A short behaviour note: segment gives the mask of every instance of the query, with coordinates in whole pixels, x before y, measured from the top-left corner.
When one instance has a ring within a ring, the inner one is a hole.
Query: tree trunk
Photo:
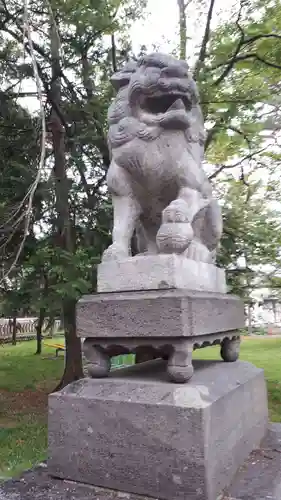
[[[38,323],[37,321],[36,329],[36,333],[37,349],[35,354],[39,356],[42,352],[42,330],[45,318],[45,308],[41,308],[39,314]]]
[[[177,0],[178,1],[179,15],[179,25],[180,45],[180,58],[184,60],[186,60],[186,54],[187,36],[187,32],[186,13],[186,9],[185,0]]]
[[[76,380],[83,378],[82,358],[81,347],[81,340],[76,335],[76,312],[75,308],[76,304],[74,300],[65,300],[63,304],[64,325],[65,331],[66,352],[65,359],[65,366],[63,375],[61,380],[55,390],[56,391],[61,389],[70,383]]]
[[[56,322],[55,317],[51,315],[48,320],[48,323],[45,331],[46,331],[49,338],[53,338],[55,331],[55,326]]]
[[[274,300],[272,303],[273,314],[274,320],[274,324],[276,327],[277,323],[277,314],[276,303]]]
[[[56,197],[57,227],[57,246],[65,251],[70,253],[74,251],[74,246],[70,215],[69,198],[69,187],[70,185],[66,170],[65,145],[65,131],[60,118],[53,107],[50,122],[52,137],[54,157],[54,170]],[[81,342],[76,335],[75,300],[65,298],[62,304],[63,318],[65,333],[65,344],[66,350],[64,374],[56,390],[60,389],[71,382],[80,378],[83,376],[82,365]],[[61,72],[60,59],[60,41],[58,35],[58,30],[54,25],[53,19],[51,22],[51,28],[50,32],[51,40],[52,70],[52,83],[51,90],[52,100],[57,110],[61,110],[61,81],[59,76]]]
[[[17,311],[14,311],[12,321],[12,345],[14,345],[15,346],[17,342]]]
[[[251,303],[249,303],[248,306],[248,335],[252,335],[253,331],[252,326],[252,310]]]

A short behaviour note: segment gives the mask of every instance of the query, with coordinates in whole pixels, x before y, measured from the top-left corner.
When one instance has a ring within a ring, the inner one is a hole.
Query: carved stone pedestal
[[[238,360],[240,339],[238,330],[244,326],[244,312],[243,303],[237,298],[229,295],[204,292],[192,292],[174,289],[166,290],[112,293],[107,293],[87,296],[80,300],[77,307],[77,331],[79,336],[85,339],[84,344],[84,353],[88,363],[88,374],[94,378],[106,377],[110,370],[110,358],[122,354],[134,353],[139,358],[146,359],[158,357],[168,360],[167,371],[170,380],[180,383],[185,382],[191,378],[193,373],[192,358],[192,350],[215,344],[221,344],[221,355],[224,361],[230,362]]]

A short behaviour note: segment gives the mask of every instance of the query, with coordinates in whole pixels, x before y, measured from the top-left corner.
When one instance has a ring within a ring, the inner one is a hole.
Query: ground
[[[44,347],[42,356],[34,356],[36,348],[34,341],[20,343],[16,346],[0,346],[0,479],[13,476],[41,461],[46,457],[47,436],[47,395],[56,385],[59,380],[63,370],[63,355],[55,359],[55,349]],[[281,343],[281,338],[263,338],[243,340],[241,350],[241,359],[247,360],[264,369],[268,387],[270,419],[276,422],[281,421],[281,365],[280,361]],[[219,348],[213,347],[196,351],[193,357],[219,359]],[[62,338],[54,340],[61,343]]]
[[[44,347],[42,356],[35,355],[36,347],[34,340],[19,343],[15,346],[0,345],[0,470],[0,480],[17,474],[23,470],[44,459],[46,447],[46,422],[48,393],[54,389],[63,371],[63,355],[58,358],[54,357],[55,349]],[[62,342],[61,338],[56,340]]]

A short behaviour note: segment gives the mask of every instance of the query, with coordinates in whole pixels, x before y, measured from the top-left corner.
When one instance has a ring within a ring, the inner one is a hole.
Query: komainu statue
[[[211,186],[202,168],[202,163],[204,152],[204,126],[197,89],[186,62],[176,59],[171,56],[157,53],[142,57],[139,61],[127,63],[122,70],[113,75],[112,82],[118,93],[108,111],[109,130],[108,141],[111,157],[111,162],[107,176],[107,184],[112,197],[114,210],[113,243],[104,253],[103,260],[119,260],[130,256],[132,236],[136,230],[140,254],[170,253],[181,254],[193,260],[209,263],[214,261],[217,247],[222,233],[222,218],[218,203],[212,196]]]

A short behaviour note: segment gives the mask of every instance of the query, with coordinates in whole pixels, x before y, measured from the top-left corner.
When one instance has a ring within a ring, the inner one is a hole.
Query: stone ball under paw
[[[192,240],[194,235],[194,233],[191,224],[187,223],[165,223],[160,226],[156,239],[159,250],[163,253],[180,253],[184,252]]]

